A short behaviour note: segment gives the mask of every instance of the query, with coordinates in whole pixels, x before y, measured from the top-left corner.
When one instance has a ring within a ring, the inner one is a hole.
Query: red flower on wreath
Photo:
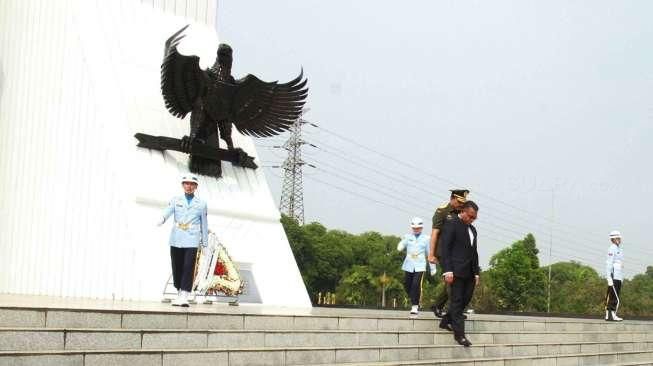
[[[227,271],[226,272],[226,268],[223,262],[218,261],[215,268],[214,273],[214,275],[221,276],[225,275]]]

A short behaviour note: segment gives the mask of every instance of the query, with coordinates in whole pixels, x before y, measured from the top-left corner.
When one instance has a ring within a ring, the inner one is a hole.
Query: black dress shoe
[[[436,318],[442,318],[445,314],[442,308],[437,307],[436,305],[432,305],[431,308]]]
[[[467,319],[467,315],[464,314],[462,315],[463,319],[467,320],[465,319]]]
[[[468,347],[472,345],[472,344],[466,337],[462,336],[460,337],[454,337],[455,341],[459,344],[465,347]]]
[[[453,330],[451,323],[445,322],[440,322],[439,327],[439,328],[450,331],[454,331]]]

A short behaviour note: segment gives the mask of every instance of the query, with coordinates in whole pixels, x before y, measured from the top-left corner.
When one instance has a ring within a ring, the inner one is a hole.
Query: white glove
[[[607,278],[608,286],[613,286],[613,279],[611,278]]]
[[[165,220],[162,216],[158,222],[157,221],[157,226],[160,226],[164,224],[165,222]]]
[[[397,246],[397,250],[399,251],[403,251],[405,248],[406,247],[403,241],[401,241]]]

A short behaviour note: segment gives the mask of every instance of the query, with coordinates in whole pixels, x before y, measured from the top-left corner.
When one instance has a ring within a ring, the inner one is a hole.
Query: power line
[[[354,191],[348,190],[340,186],[315,178],[311,178],[311,180],[317,181],[322,184],[327,185],[335,189],[346,192],[355,196],[363,198],[373,202],[399,210],[406,213],[410,215],[414,215],[414,209],[410,208],[406,208],[400,207],[394,204],[388,203],[385,201],[378,200]],[[507,242],[513,242],[519,239],[509,237],[504,234],[494,230],[485,228],[486,230],[492,233],[509,238]],[[526,234],[524,233],[517,233],[520,239]],[[426,208],[425,206],[421,206],[421,209],[429,210],[432,208]],[[368,186],[364,185],[363,186],[369,189],[376,190]],[[342,175],[334,175],[339,178],[342,179]],[[498,240],[498,242],[506,242],[503,240]],[[359,187],[358,182],[353,181]],[[327,171],[323,169],[319,169],[325,172]],[[385,192],[376,191],[383,194]]]
[[[515,221],[506,219],[506,215],[498,215],[492,212],[492,210],[485,210],[484,216],[494,218],[500,222],[504,222],[514,227],[519,227],[524,229],[528,232],[541,231],[547,230],[547,228],[543,228],[536,224],[530,223],[535,226],[524,225]],[[589,250],[602,255],[603,253],[601,250],[588,244],[586,244],[584,240],[573,237],[560,237],[556,235],[556,241],[570,242],[584,247]],[[372,170],[385,177],[393,180],[398,181],[397,177],[401,177],[401,174],[394,175],[390,175],[361,163],[347,158],[341,155],[340,157],[362,167]],[[406,184],[429,194],[435,194],[435,192],[427,190],[421,187],[416,185],[410,181],[404,180]],[[514,229],[495,224],[494,226],[505,231],[521,235],[525,234]],[[419,203],[422,198],[407,194],[406,192],[400,192],[403,194],[413,198]],[[347,172],[347,174],[356,177],[365,181],[369,180],[351,173]],[[330,166],[339,169],[333,165],[321,161],[317,164]],[[384,188],[396,192],[398,190],[384,186]],[[318,146],[318,149],[325,150],[323,146]]]
[[[365,164],[361,163],[361,159],[354,160],[347,157],[348,153],[331,146],[327,149],[323,146],[327,145],[322,141],[318,141],[318,149],[358,166],[365,168],[385,177],[395,180],[400,180],[395,176],[390,175],[380,170]],[[311,123],[311,125],[358,146],[366,150],[382,156],[387,159],[394,161],[402,165],[406,165],[413,168],[418,168],[418,167],[402,162],[386,154],[378,152],[372,149],[366,147],[350,139]],[[581,239],[576,239],[577,232],[574,231],[572,237],[564,237],[555,241],[573,242],[594,252],[604,254],[601,250],[593,246],[576,241]],[[533,232],[533,229],[538,230],[536,226],[535,228],[510,220],[506,220],[505,216],[498,216],[494,214],[485,212],[487,216],[494,217],[500,221],[504,221],[511,225],[526,228],[529,232]],[[485,194],[478,194],[490,199],[531,215],[541,217],[541,215],[535,214],[501,200],[499,200]],[[526,234],[498,225],[494,224],[495,227],[501,230],[517,234],[521,236]],[[416,185],[411,185],[416,189],[430,194],[434,194],[434,192],[426,190],[421,187]],[[557,222],[547,217],[543,217],[553,225],[562,225],[562,223]],[[450,181],[427,172],[429,176],[433,176],[437,179],[454,184]],[[527,220],[519,216],[515,217],[527,221],[533,225],[534,221]],[[375,187],[371,189],[383,194],[388,195],[384,192],[380,192]],[[343,151],[342,155],[335,152],[333,150]],[[396,192],[396,189],[388,188],[384,188]],[[511,217],[515,214],[514,211],[510,212]],[[571,233],[569,229],[562,230]],[[274,148],[277,146],[264,146]],[[402,173],[397,176],[403,177]],[[401,210],[404,212],[410,212],[406,210]],[[586,259],[576,258],[585,261]],[[323,161],[319,164],[325,164]],[[334,165],[326,164],[332,167]],[[373,199],[371,199],[376,202],[380,202]],[[354,183],[360,184],[359,181]],[[347,174],[352,175],[348,171]],[[539,230],[546,230],[541,228]],[[404,191],[402,194],[406,194]],[[500,211],[495,209],[494,211]],[[369,185],[367,188],[370,189]]]
[[[319,179],[314,177],[309,177],[309,179],[317,182],[321,184],[338,190],[352,195],[358,197],[360,197],[373,202],[401,211],[410,215],[412,212],[388,203],[381,201],[375,199],[365,195],[355,192],[346,189],[332,184]]]
[[[323,145],[326,145],[321,142],[319,148],[337,156],[342,159],[350,162],[358,166],[364,167],[381,175],[393,179],[397,179],[397,177],[401,177],[403,176],[400,172],[394,176],[389,175],[383,172],[378,169],[373,168],[359,162],[354,161],[344,156],[329,150],[330,149],[341,151],[330,146],[329,145],[329,149],[324,149]],[[436,194],[432,191],[426,190],[422,187],[418,186],[411,182],[400,178],[399,180],[404,180],[408,185],[421,191],[425,192],[429,194]],[[509,213],[502,210],[497,210],[496,208],[493,210],[506,215],[513,215],[514,211]],[[533,221],[525,219],[521,219],[527,221],[532,223]],[[516,224],[516,225],[524,227],[524,224]],[[518,219],[522,217],[517,216]]]
[[[402,165],[411,165],[399,161],[393,157],[369,148],[351,139],[322,127],[313,123],[311,125],[319,129],[339,138],[366,150],[382,156]],[[378,174],[395,179],[397,178],[384,173],[379,170],[365,165],[341,155],[337,157],[345,160],[360,166],[362,166],[375,172]],[[531,212],[523,210],[522,208],[505,202],[484,194],[478,194],[493,200],[508,205],[521,211],[524,211],[532,215],[538,215]],[[437,179],[453,184],[452,182],[446,179],[431,174],[429,174]],[[513,221],[513,224],[517,226],[525,227],[530,231],[533,229],[522,224],[518,224]],[[420,187],[413,185],[413,187],[428,193],[434,193],[426,191]],[[549,220],[553,224],[560,224],[547,217],[543,217]],[[325,150],[323,146],[319,146],[320,149]],[[322,141],[319,145],[326,145]],[[596,248],[591,247],[594,251]],[[574,232],[574,236],[578,233]],[[498,216],[489,214],[492,216]],[[570,240],[567,237],[566,240]],[[418,167],[412,166],[414,168]]]
[[[318,140],[318,148],[356,165],[363,167],[383,176],[393,179],[397,179],[397,177],[389,175],[375,168],[367,166],[359,161],[355,161],[346,157],[328,150],[338,150],[332,147],[327,150],[324,147],[324,143]],[[564,231],[568,234],[572,233],[571,238],[567,236],[558,240],[562,240],[568,242],[574,242],[580,246],[584,246],[590,250],[599,253],[603,252],[590,244],[585,244],[583,238],[576,238],[577,232],[572,232],[567,229],[559,229],[559,231]],[[526,228],[530,231],[534,231],[532,227],[528,227],[524,225],[511,220],[513,225],[514,225]],[[372,151],[387,158],[387,154],[380,153],[354,142],[351,142],[368,150]],[[432,194],[434,193],[410,183],[408,184],[419,190]],[[491,214],[487,215],[492,216],[504,221],[509,221],[504,218]],[[562,224],[549,219],[551,225]],[[346,140],[351,141],[351,140],[345,137],[341,137]],[[514,216],[514,211],[509,214]],[[592,242],[597,239],[591,238]],[[528,222],[533,224],[533,220]],[[397,175],[400,177],[403,175],[399,174]],[[397,161],[396,159],[392,158],[392,160]],[[641,252],[648,255],[649,253]],[[482,195],[485,197],[488,195]],[[500,211],[495,209],[494,211]],[[494,199],[496,201],[500,201],[495,199]]]
[[[380,185],[377,187],[362,183],[366,181],[363,177],[355,175],[351,177],[347,177],[327,169],[319,168],[320,171],[322,171],[332,177],[335,177],[340,179],[381,194],[387,197],[391,197],[401,202],[403,198],[383,191],[380,188],[388,189],[397,192],[395,189],[389,188],[386,186]],[[488,221],[488,225],[491,225],[491,231],[495,233],[500,233],[496,230],[501,230],[511,234],[515,234],[520,238],[524,237],[529,232],[534,232],[533,228],[528,228],[526,232],[519,231]],[[429,210],[432,208],[420,204],[421,201],[418,199],[413,202],[413,205],[425,210]],[[584,246],[588,247],[586,248],[602,255],[603,253],[596,248]],[[502,218],[487,212],[484,216],[494,217],[498,219]],[[320,165],[328,165],[337,169],[335,166],[322,162],[314,161]],[[559,239],[560,241],[567,242],[571,242],[568,237],[565,239]],[[578,246],[583,246],[585,245],[579,242]],[[352,174],[347,172],[348,176]],[[354,178],[358,178],[360,180],[352,179]],[[638,264],[644,265],[642,262]],[[404,212],[408,212],[406,209]],[[598,262],[593,262],[594,264]]]
[[[313,123],[310,125],[331,135],[355,145],[364,150],[374,153],[403,166],[408,166],[415,169],[419,169],[437,180],[444,182],[453,186],[457,186],[456,183],[446,178],[441,177],[425,170],[421,167],[415,166],[409,162],[401,161],[390,155],[375,150],[363,145],[352,139]],[[474,193],[480,196],[485,197],[493,201],[504,205],[524,213],[542,218],[548,221],[552,221],[552,219],[546,216],[537,213],[531,212],[513,204],[493,197],[475,190]],[[563,224],[564,225],[574,227],[573,225]]]
[[[321,166],[317,168],[317,169],[333,176],[339,177],[340,179],[348,181],[361,186],[366,187],[379,193],[393,197],[401,201],[406,197],[396,196],[382,191],[378,188],[382,188],[397,194],[401,194],[405,195],[405,193],[392,187],[384,186],[380,185],[376,187],[363,183],[368,181],[367,178],[360,175],[354,174],[350,172],[345,172],[350,176],[347,177],[326,169],[320,167],[323,166],[327,166],[340,171],[340,169],[332,164],[326,163],[323,161],[318,162],[312,159],[310,160],[313,164]],[[418,200],[421,198],[414,196],[410,196]]]
[[[342,187],[319,179],[314,177],[310,177],[310,179],[328,187],[347,193],[354,196],[358,198],[362,198],[375,203],[392,208],[399,211],[403,212],[409,215],[413,215],[414,211],[400,207],[399,206],[375,199],[366,195],[346,189]],[[512,243],[519,239],[512,238],[504,240],[496,238],[490,235],[483,234],[484,237],[494,240],[499,243]],[[492,230],[486,230],[494,234],[502,235],[502,234]]]
[[[320,184],[339,191],[347,193],[355,197],[360,198],[385,206],[392,208],[410,215],[414,214],[414,211],[389,203],[385,201],[379,200],[352,190],[347,189],[343,187],[314,177],[310,177],[310,180],[314,181]],[[502,243],[509,245],[523,238],[525,234],[519,232],[517,238],[512,237],[500,232],[484,226],[493,224],[485,222],[478,225],[482,230],[480,236],[481,239],[485,238],[488,239],[493,240],[498,243]],[[576,260],[582,263],[590,262],[593,265],[597,266],[598,262],[590,261],[586,258],[580,258],[574,253],[567,252],[556,248],[551,256],[564,261]],[[272,173],[276,177],[281,178],[279,175]],[[496,237],[495,234],[503,238],[501,239]]]

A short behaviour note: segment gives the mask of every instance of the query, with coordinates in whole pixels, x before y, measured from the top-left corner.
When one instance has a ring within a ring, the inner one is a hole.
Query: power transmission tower
[[[290,136],[283,146],[288,152],[288,156],[285,160],[282,166],[283,170],[283,180],[281,197],[280,202],[280,211],[285,214],[297,220],[299,224],[304,225],[303,189],[302,166],[306,164],[302,159],[301,154],[301,148],[306,142],[302,140],[301,129],[303,124],[307,122],[301,118],[309,109],[304,109],[301,115],[295,122],[290,131]]]

